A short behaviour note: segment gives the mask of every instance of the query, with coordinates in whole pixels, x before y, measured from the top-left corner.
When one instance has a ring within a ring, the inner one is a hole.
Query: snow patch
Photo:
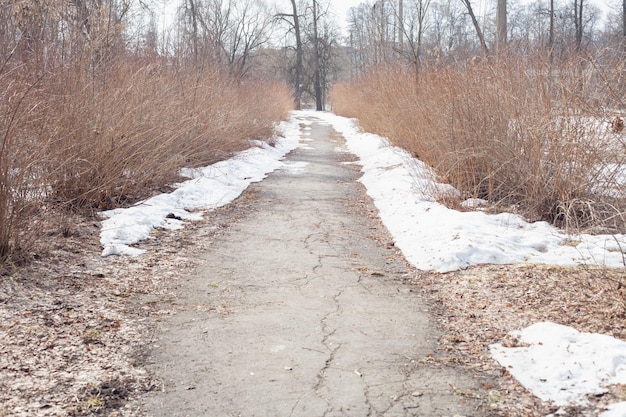
[[[519,331],[509,333],[519,340],[520,347],[505,347],[500,344],[490,344],[490,351],[493,357],[525,387],[542,400],[550,401],[559,406],[587,403],[585,396],[591,394],[601,394],[606,392],[606,386],[626,383],[626,342],[602,334],[582,333],[570,327],[548,322],[540,322]]]
[[[360,131],[356,120],[344,118],[331,113],[311,112],[301,112],[310,116],[325,120],[345,137],[348,150],[359,157],[363,175],[360,181],[364,184],[378,209],[382,220],[395,239],[396,246],[402,250],[407,260],[419,269],[446,272],[457,270],[480,264],[500,264],[531,263],[570,266],[589,264],[617,267],[625,267],[626,235],[569,235],[545,222],[528,223],[518,215],[505,213],[489,214],[479,211],[461,212],[447,208],[437,201],[460,193],[449,185],[440,183],[430,168],[400,148],[391,146],[385,138]]]
[[[264,142],[257,141],[256,146],[239,153],[232,158],[203,168],[181,170],[181,175],[191,179],[175,185],[175,190],[171,193],[158,195],[128,208],[122,208],[101,212],[103,218],[100,241],[103,247],[102,256],[119,255],[138,256],[146,251],[129,246],[149,237],[153,228],[177,229],[182,228],[185,221],[199,220],[203,216],[196,210],[212,210],[229,203],[239,196],[251,183],[261,181],[268,173],[285,166],[280,160],[290,151],[298,147],[300,136],[299,121],[292,117],[289,122],[282,122],[277,129],[283,136],[275,138],[275,146],[271,146]]]
[[[626,402],[622,402],[614,404],[608,406],[606,411],[602,412],[599,416],[600,417],[625,417],[626,415]]]

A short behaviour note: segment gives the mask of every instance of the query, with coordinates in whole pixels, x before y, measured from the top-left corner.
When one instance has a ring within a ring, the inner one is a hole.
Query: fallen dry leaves
[[[458,272],[445,274],[417,274],[408,284],[418,286],[431,299],[434,311],[443,330],[442,347],[447,353],[435,360],[454,361],[477,373],[483,380],[483,387],[488,390],[488,400],[492,408],[505,416],[544,416],[558,409],[539,400],[518,384],[498,363],[491,359],[488,349],[489,344],[500,343],[514,346],[516,342],[508,333],[541,321],[550,321],[573,327],[580,331],[604,333],[626,341],[626,275],[623,269],[608,269],[593,267],[566,268],[540,265],[509,265],[505,266],[481,266]],[[567,416],[586,415],[608,403],[626,400],[622,387],[613,387],[610,393],[603,396],[590,398],[591,407],[570,407],[564,410]]]
[[[194,266],[193,255],[208,244],[207,236],[220,231],[215,224],[220,212],[204,221],[194,224],[177,234],[154,231],[159,238],[143,243],[148,253],[140,258],[120,257],[100,258],[99,223],[74,216],[71,228],[54,226],[58,222],[51,222],[34,260],[27,266],[0,277],[0,416],[136,416],[142,413],[131,400],[143,392],[154,389],[157,383],[144,369],[144,351],[155,322],[170,311],[160,311],[157,306],[174,297],[172,289],[180,275]]]
[[[157,388],[158,384],[144,369],[144,350],[151,340],[155,322],[174,311],[163,310],[164,301],[176,299],[176,281],[195,266],[194,257],[211,244],[211,237],[222,230],[255,202],[255,192],[247,191],[237,203],[207,215],[205,219],[177,232],[154,231],[155,238],[141,244],[149,253],[138,258],[120,257],[100,258],[99,222],[75,218],[69,227],[51,228],[37,257],[30,265],[0,278],[0,416],[142,416],[138,398],[142,392]],[[408,267],[403,287],[423,293],[441,328],[441,350],[421,360],[441,366],[462,366],[475,374],[482,384],[482,393],[462,393],[458,395],[480,396],[495,414],[505,416],[543,416],[556,409],[530,394],[489,356],[488,345],[495,342],[514,343],[506,334],[544,319],[571,326],[581,331],[598,332],[626,339],[625,271],[594,268],[561,268],[531,265],[484,266],[447,274],[424,273]],[[366,216],[376,223],[372,233],[384,245],[394,246],[377,219],[375,210],[363,192],[362,199],[350,205],[355,213]],[[626,387],[614,387],[608,395],[590,399],[599,407],[604,403],[626,400]],[[590,410],[572,408],[564,411],[570,416],[583,415]]]

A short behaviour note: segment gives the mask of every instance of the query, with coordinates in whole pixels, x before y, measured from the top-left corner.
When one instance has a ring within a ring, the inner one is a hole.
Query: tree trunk
[[[507,37],[507,0],[497,0],[496,23],[496,53],[500,55],[504,53],[506,49]]]
[[[582,46],[583,28],[583,20],[582,16],[583,10],[583,0],[575,0],[574,3],[575,14],[574,18],[575,22],[575,48],[576,52],[580,51]]]
[[[489,55],[489,51],[485,42],[484,36],[479,24],[474,13],[471,5],[470,0],[461,0],[467,9],[469,15],[472,21],[472,23],[475,29],[480,42],[484,57]]]
[[[399,48],[401,52],[403,49],[404,23],[403,0],[398,0],[399,4],[398,5],[398,38]]]
[[[193,58],[193,62],[197,69],[198,66],[198,60],[199,56],[198,49],[198,28],[197,17],[198,19],[196,8],[193,0],[189,0],[189,5],[191,16],[192,22],[192,36]]]
[[[318,20],[317,1],[313,0],[313,20],[314,64],[315,65],[314,72],[314,90],[316,102],[316,111],[323,111],[323,102],[321,82],[320,69],[320,51],[319,47],[318,24]]]
[[[623,40],[622,38],[623,49],[626,53],[626,0],[623,0],[622,9],[622,34]]]
[[[552,60],[553,55],[554,43],[554,0],[550,0],[550,7],[549,30],[549,34],[548,47],[550,59]],[[623,0],[625,5],[626,8],[626,0]]]
[[[296,65],[294,101],[295,107],[297,110],[301,109],[302,85],[303,63],[303,50],[300,29],[299,18],[297,10],[296,0],[291,0],[293,15],[293,21],[296,40]]]

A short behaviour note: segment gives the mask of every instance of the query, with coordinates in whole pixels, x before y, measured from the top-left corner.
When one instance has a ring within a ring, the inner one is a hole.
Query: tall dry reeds
[[[47,132],[48,158],[52,196],[59,201],[78,207],[108,208],[140,198],[153,189],[157,189],[172,181],[182,166],[195,166],[212,163],[250,145],[249,139],[270,137],[273,124],[288,112],[289,95],[286,90],[274,85],[236,80],[218,71],[180,73],[156,64],[148,65],[122,63],[111,69],[105,82],[85,75],[61,74],[49,80],[51,132]],[[266,106],[267,98],[274,99],[275,106]]]
[[[38,114],[39,101],[35,99],[37,86],[36,81],[14,69],[0,74],[0,275],[4,272],[3,265],[18,263],[23,260],[24,250],[32,241],[34,234],[25,232],[37,209],[39,200],[36,196],[41,194],[41,178],[43,174],[39,165],[42,156],[39,151],[22,132],[22,127],[37,128],[42,122]]]
[[[34,79],[26,66],[5,67],[0,76],[0,266],[28,249],[25,242],[38,206],[57,207],[88,213],[135,202],[166,187],[174,181],[180,168],[207,165],[253,145],[251,139],[270,139],[275,122],[285,118],[293,103],[288,88],[276,83],[237,79],[218,69],[183,71],[157,59],[134,59],[130,58],[92,72],[77,66],[58,68]]]
[[[531,220],[546,220],[563,227],[574,228],[605,226],[615,230],[624,228],[624,184],[618,181],[626,161],[623,137],[609,130],[610,113],[600,106],[611,101],[602,79],[606,78],[599,66],[586,65],[579,60],[556,65],[540,60],[518,60],[510,59],[439,68],[424,68],[417,77],[413,72],[398,68],[377,68],[355,82],[335,87],[331,95],[334,110],[341,115],[359,118],[364,129],[386,136],[396,145],[406,149],[434,168],[442,180],[458,188],[466,198],[473,197],[483,198],[502,208],[517,210]]]

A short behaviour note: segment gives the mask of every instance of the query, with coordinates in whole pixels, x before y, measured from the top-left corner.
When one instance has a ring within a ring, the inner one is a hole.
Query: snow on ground
[[[363,173],[362,181],[378,208],[381,218],[407,259],[419,269],[446,272],[481,264],[540,263],[562,265],[595,264],[613,267],[625,267],[622,248],[626,248],[626,236],[596,236],[586,235],[568,236],[545,222],[529,223],[514,214],[490,215],[479,211],[461,212],[449,209],[437,202],[435,197],[458,192],[444,184],[437,183],[434,173],[420,161],[413,158],[405,151],[389,145],[387,140],[376,135],[361,132],[355,121],[327,113],[309,113],[309,116],[323,119],[346,138],[348,150],[359,157]],[[520,337],[521,347],[507,348],[499,344],[490,345],[492,356],[528,389],[544,401],[551,401],[559,406],[585,403],[584,395],[605,392],[608,385],[626,382],[626,343],[606,335],[580,333],[573,328],[551,323],[538,323],[514,334]],[[610,406],[600,417],[626,417],[626,403],[618,403]],[[484,202],[473,199],[466,202],[467,207],[478,207]]]
[[[129,255],[134,256],[142,254],[143,250],[129,246],[142,240],[148,239],[153,228],[177,229],[182,228],[185,220],[198,220],[203,216],[196,210],[211,210],[222,206],[234,200],[253,182],[262,181],[270,171],[286,166],[280,159],[299,144],[300,134],[298,122],[293,118],[288,122],[283,122],[278,129],[283,137],[275,137],[275,146],[270,146],[264,142],[259,142],[257,146],[239,153],[233,158],[199,169],[184,169],[181,174],[191,179],[176,185],[176,190],[168,194],[161,194],[141,202],[129,208],[121,208],[103,212],[102,216],[107,219],[102,222],[101,241],[103,248],[102,256],[115,255]],[[290,168],[301,169],[300,165]]]
[[[614,384],[626,384],[626,342],[602,334],[581,333],[572,328],[549,322],[535,323],[521,331],[510,332],[518,339],[519,347],[505,347],[500,344],[489,345],[492,356],[524,386],[544,401],[551,401],[558,406],[565,406],[569,404],[585,404],[585,394],[601,394],[607,391],[605,387]]]
[[[622,417],[626,416],[626,402],[623,402],[614,404],[608,406],[608,410],[600,414],[599,413],[599,417]]]
[[[536,263],[572,266],[582,264],[604,265],[610,267],[625,267],[626,235],[568,235],[545,222],[528,223],[518,215],[504,213],[492,215],[479,211],[460,212],[446,207],[436,201],[437,197],[458,193],[450,185],[438,183],[432,171],[420,161],[411,157],[406,151],[389,145],[387,140],[377,135],[360,132],[355,121],[328,113],[308,113],[313,117],[318,117],[329,123],[346,138],[348,150],[359,157],[363,173],[362,181],[374,201],[386,226],[395,239],[396,246],[402,250],[407,260],[420,269],[441,272],[448,272],[480,264]],[[468,205],[477,203],[471,200]]]
[[[438,183],[433,173],[421,162],[377,135],[360,132],[355,121],[328,113],[314,112],[296,112],[289,123],[280,125],[285,138],[278,138],[275,148],[262,144],[239,154],[233,158],[201,169],[183,171],[191,179],[178,185],[173,193],[156,196],[127,209],[118,209],[105,212],[101,236],[103,255],[123,254],[138,255],[142,250],[128,246],[148,237],[154,227],[174,229],[183,227],[184,221],[198,219],[202,216],[190,210],[208,210],[224,205],[236,198],[250,183],[262,180],[268,173],[280,167],[296,173],[306,168],[301,164],[280,161],[285,154],[307,140],[310,122],[295,117],[316,117],[330,124],[346,138],[348,150],[359,157],[363,173],[361,180],[378,208],[381,218],[408,260],[419,269],[446,272],[481,264],[540,263],[562,265],[594,264],[612,267],[624,267],[626,236],[567,235],[544,222],[528,223],[519,216],[507,213],[490,215],[480,211],[458,212],[437,203],[437,196],[459,193],[448,185]],[[582,334],[571,328],[551,323],[538,323],[516,333],[520,337],[521,347],[506,348],[496,343],[490,346],[493,356],[538,397],[559,405],[584,403],[584,393],[603,392],[605,386],[612,383],[626,383],[626,343],[604,335]],[[600,417],[626,417],[626,402],[610,406]],[[466,205],[472,207],[480,206],[482,201],[470,200]],[[305,135],[301,137],[299,124],[304,124]]]

